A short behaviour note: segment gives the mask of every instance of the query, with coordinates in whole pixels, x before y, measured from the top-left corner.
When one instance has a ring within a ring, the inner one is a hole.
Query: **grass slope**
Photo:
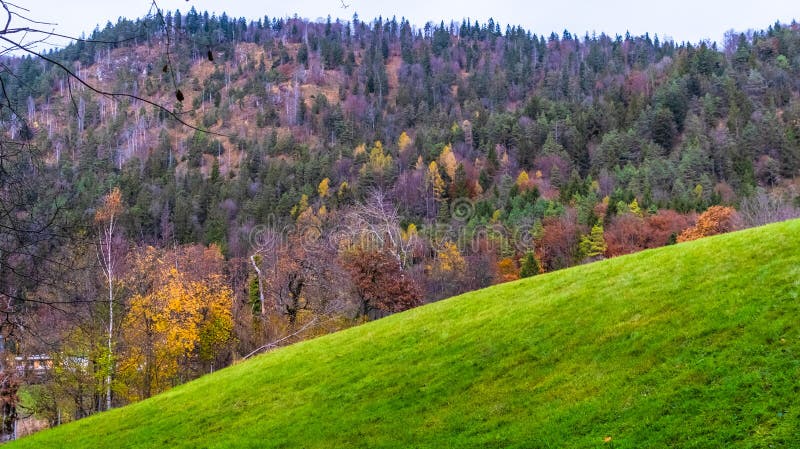
[[[19,440],[12,448],[203,448],[492,447],[800,447],[800,318],[800,221],[792,221],[608,260],[474,292],[311,341],[284,348],[182,386],[151,399]]]

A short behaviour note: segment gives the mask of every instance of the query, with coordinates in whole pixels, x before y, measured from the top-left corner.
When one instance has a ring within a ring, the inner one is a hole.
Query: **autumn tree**
[[[119,376],[129,399],[143,399],[204,373],[203,367],[213,363],[222,349],[232,339],[233,321],[231,312],[233,293],[220,273],[214,269],[215,260],[222,260],[218,249],[204,250],[193,259],[202,267],[191,266],[192,259],[185,259],[184,255],[159,251],[151,247],[141,251],[132,263],[134,267],[128,281],[132,296],[122,328],[122,337],[125,351],[120,357]]]
[[[443,298],[451,296],[460,292],[463,284],[466,282],[466,261],[455,242],[447,239],[435,246],[437,246],[434,260],[427,266],[427,270],[429,277],[429,292],[436,298]]]
[[[372,148],[370,149],[367,161],[361,168],[359,172],[362,178],[373,181],[376,185],[381,186],[387,181],[392,172],[393,162],[392,155],[385,151],[381,141],[375,141]]]
[[[636,198],[635,197],[627,207],[631,214],[632,214],[639,217],[643,217],[643,213],[640,207]]]
[[[644,248],[655,248],[675,243],[679,234],[692,225],[694,214],[682,214],[672,210],[664,209],[646,217],[646,228],[647,242]]]
[[[365,202],[354,205],[345,216],[348,231],[347,234],[349,243],[369,246],[382,249],[395,258],[400,269],[405,269],[410,262],[412,248],[416,240],[409,238],[404,238],[400,214],[397,208],[386,193],[379,189],[373,189]]]
[[[309,211],[298,218],[297,226],[282,235],[276,231],[267,231],[264,241],[259,242],[250,261],[256,272],[254,283],[253,296],[258,298],[261,318],[266,321],[276,316],[285,321],[289,331],[295,330],[305,320],[305,315],[312,319],[330,314],[333,310],[342,308],[338,300],[339,290],[335,285],[342,275],[336,264],[337,242],[327,240],[336,237],[325,233],[325,226],[328,216],[313,215]],[[277,329],[272,329],[271,334],[280,334],[279,323],[273,323]]]
[[[359,246],[348,250],[342,256],[342,264],[350,275],[357,301],[357,316],[362,317],[375,318],[386,314],[398,312],[414,307],[421,304],[421,294],[397,263],[396,259],[386,252],[378,248],[364,248]]]
[[[290,329],[296,325],[299,313],[310,306],[310,302],[305,290],[310,280],[310,272],[312,268],[312,260],[304,250],[299,239],[292,239],[288,244],[278,248],[275,256],[277,261],[268,277],[268,284],[272,293],[276,310],[287,317]]]
[[[438,158],[438,162],[445,172],[452,183],[455,179],[455,175],[458,163],[455,155],[452,150],[452,146],[448,144],[443,148],[441,153]]]
[[[738,228],[738,215],[733,208],[724,206],[712,206],[698,217],[697,223],[692,227],[687,229],[680,234],[677,239],[678,242],[685,242],[732,231]]]
[[[425,177],[426,205],[426,213],[427,217],[431,217],[435,212],[436,205],[442,201],[445,191],[445,183],[440,174],[438,164],[433,160],[428,166]]]
[[[520,278],[519,270],[513,258],[507,257],[498,261],[496,269],[497,273],[497,282],[500,283],[508,282],[516,280]]]
[[[630,214],[622,214],[614,217],[606,228],[606,232],[607,250],[610,257],[633,253],[647,248],[649,238],[647,224],[644,219]]]
[[[400,135],[397,142],[398,148],[401,154],[405,152],[407,148],[411,145],[412,141],[412,140],[408,134],[404,131],[400,134]]]
[[[541,236],[539,240],[539,246],[541,253],[541,260],[545,270],[550,271],[567,267],[572,265],[579,257],[579,236],[581,232],[581,228],[575,221],[574,211],[568,209],[564,215],[559,217],[548,217],[543,220]]]
[[[530,180],[527,172],[523,170],[518,174],[516,181],[516,185],[519,189],[523,191],[529,189],[532,184]]]
[[[692,219],[690,215],[681,214],[670,210],[660,210],[656,213],[645,217],[640,217],[629,213],[615,216],[605,228],[604,234],[607,245],[607,256],[612,257],[628,254],[650,248],[657,248],[671,243],[675,243],[677,236],[691,225]]]
[[[322,180],[318,186],[317,190],[320,197],[324,199],[324,198],[328,197],[330,188],[330,179],[326,177]]]

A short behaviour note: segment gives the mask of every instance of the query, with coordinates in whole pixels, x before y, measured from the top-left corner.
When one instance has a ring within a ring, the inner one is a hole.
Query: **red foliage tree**
[[[612,257],[636,252],[647,248],[647,228],[645,220],[632,214],[625,214],[613,218],[609,224],[605,229],[605,237],[607,245],[606,257]]]
[[[578,258],[579,249],[578,242],[580,234],[585,233],[585,230],[575,222],[574,211],[569,211],[561,217],[550,217],[543,220],[543,226],[542,235],[540,241],[540,259],[545,268],[545,271],[551,271],[573,265]]]
[[[343,266],[350,275],[359,302],[358,307],[358,315],[371,317],[380,316],[384,314],[403,311],[421,304],[421,295],[418,289],[405,274],[399,265],[397,259],[384,251],[359,247],[349,251],[344,255]]]
[[[681,214],[672,210],[661,210],[657,213],[646,218],[649,238],[649,246],[646,248],[651,248],[663,246],[675,241],[675,238],[692,225],[694,219],[694,215]]]
[[[642,218],[632,214],[626,214],[615,217],[605,228],[605,235],[607,246],[606,257],[612,257],[632,253],[646,249],[664,246],[672,242],[680,233],[691,225],[692,217],[688,215],[684,215],[671,210],[662,210],[655,214]]]

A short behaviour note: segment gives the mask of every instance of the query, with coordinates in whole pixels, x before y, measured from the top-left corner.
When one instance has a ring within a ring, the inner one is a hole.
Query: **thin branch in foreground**
[[[137,100],[152,106],[165,113],[180,124],[190,129],[197,131],[222,137],[229,137],[224,134],[200,128],[185,121],[175,112],[156,102],[132,94],[109,92],[98,88],[92,85],[80,77],[62,63],[29,48],[23,47],[4,36],[0,35],[0,40],[4,41],[19,48],[29,54],[54,65],[66,73],[88,89],[98,94],[112,98],[127,98]]]
[[[252,351],[243,357],[243,361],[263,351],[277,348],[279,344],[301,334],[307,330],[325,323],[332,320],[335,317],[329,317],[325,320],[319,321],[318,317],[314,317],[313,319],[294,332],[278,339],[261,346]],[[330,313],[337,311],[333,309]]]

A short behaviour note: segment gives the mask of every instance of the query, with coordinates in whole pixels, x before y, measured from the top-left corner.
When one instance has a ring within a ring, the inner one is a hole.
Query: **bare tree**
[[[117,220],[122,211],[121,192],[117,187],[104,198],[103,205],[96,211],[95,220],[100,228],[100,233],[98,237],[98,260],[107,283],[109,316],[108,321],[107,348],[106,404],[106,410],[111,408],[112,400],[113,344],[114,318],[114,286],[116,279],[117,258],[115,256],[115,237]]]
[[[412,240],[403,238],[400,223],[400,216],[396,206],[390,200],[387,194],[379,188],[372,191],[365,203],[355,205],[347,217],[348,229],[354,241],[367,239],[384,250],[388,250],[396,260],[399,268],[404,269],[408,264],[413,244]]]
[[[779,191],[769,193],[759,188],[753,195],[744,199],[740,206],[739,213],[745,227],[753,227],[800,217],[800,209],[791,202],[791,195],[786,195]]]
[[[262,316],[266,314],[265,297],[264,292],[263,279],[263,275],[262,271],[259,267],[259,258],[255,253],[250,256],[250,260],[253,267],[256,272],[260,307],[260,312]]]

